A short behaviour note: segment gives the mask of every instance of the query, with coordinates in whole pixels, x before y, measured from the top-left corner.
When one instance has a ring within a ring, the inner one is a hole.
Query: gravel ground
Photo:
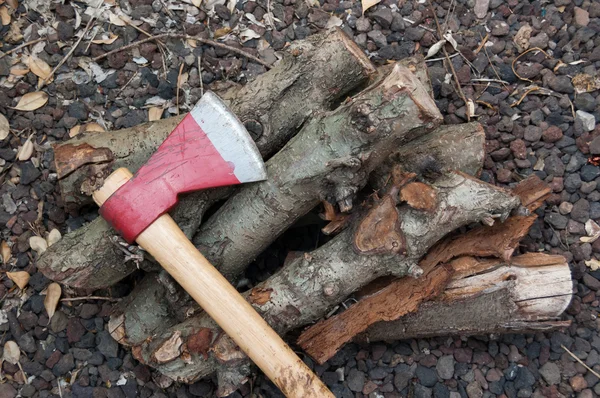
[[[171,0],[106,0],[103,15],[89,28],[95,39],[106,42],[94,44],[86,37],[54,75],[54,81],[41,89],[49,95],[48,104],[33,111],[13,110],[22,95],[36,91],[38,77],[33,73],[20,73],[27,51],[0,58],[0,112],[9,120],[12,133],[0,143],[0,222],[3,240],[10,243],[11,258],[2,271],[28,271],[32,277],[23,293],[3,274],[0,286],[0,342],[16,341],[22,352],[20,362],[31,383],[24,384],[18,366],[4,360],[0,397],[205,397],[214,396],[213,380],[201,381],[191,386],[179,385],[139,364],[104,331],[112,303],[101,299],[61,303],[49,324],[42,293],[50,282],[35,267],[36,254],[30,247],[30,237],[57,229],[64,235],[97,215],[85,209],[79,214],[65,214],[58,191],[49,143],[67,139],[74,127],[94,122],[106,129],[126,128],[148,120],[148,106],[164,108],[163,118],[177,112],[176,88],[180,67],[182,75],[179,107],[184,111],[200,97],[202,88],[226,79],[242,83],[265,71],[265,67],[222,49],[199,45],[195,48],[175,40],[165,41],[166,49],[151,42],[132,50],[117,53],[93,65],[89,59],[152,34],[175,32],[209,38],[219,37],[232,46],[241,47],[270,63],[287,43],[338,24],[379,64],[418,53],[425,54],[437,40],[433,15],[427,2],[408,0],[383,0],[363,14],[360,2],[329,0],[311,5],[302,0],[241,1],[229,8],[215,0],[198,7]],[[433,2],[443,30],[450,30],[462,55],[451,57],[465,96],[476,101],[475,113],[487,132],[487,153],[482,180],[507,186],[534,172],[552,186],[553,195],[537,212],[540,216],[520,247],[524,252],[542,250],[567,256],[576,285],[573,301],[563,318],[574,321],[568,330],[545,334],[463,338],[447,337],[363,346],[348,345],[326,364],[313,368],[339,397],[590,397],[600,395],[599,379],[562,349],[562,344],[595,371],[600,371],[599,300],[600,274],[591,260],[600,257],[600,240],[583,244],[579,238],[586,235],[585,224],[589,219],[600,222],[600,156],[600,130],[594,123],[600,116],[600,72],[600,2],[587,0],[507,1],[491,0],[486,18],[476,18],[474,0]],[[21,3],[15,12],[0,0],[0,17],[4,7],[11,19],[0,27],[3,52],[45,35],[49,40],[27,47],[52,69],[60,63],[88,24],[92,1],[49,5],[35,0]],[[427,62],[438,104],[448,124],[466,121],[466,108],[440,60]],[[260,376],[231,396],[280,396],[274,385]],[[119,11],[142,23],[137,29],[122,22],[120,27],[103,21]],[[119,297],[130,291],[130,280],[98,294]],[[31,136],[32,154],[17,151]],[[541,87],[513,106],[531,85]],[[511,64],[527,47],[543,49],[520,56],[512,69]]]

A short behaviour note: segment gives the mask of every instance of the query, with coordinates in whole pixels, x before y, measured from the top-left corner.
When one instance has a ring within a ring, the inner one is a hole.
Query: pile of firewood
[[[557,319],[570,303],[573,283],[564,257],[539,253],[511,256],[537,217],[534,213],[551,190],[536,177],[527,178],[510,190],[491,185],[476,178],[483,165],[485,140],[483,128],[477,123],[442,126],[443,118],[433,100],[424,60],[415,57],[377,69],[343,32],[335,30],[292,44],[278,65],[244,86],[211,87],[225,100],[250,132],[267,162],[268,181],[237,187],[197,192],[184,197],[172,215],[202,253],[235,285],[249,264],[280,235],[317,207],[328,222],[323,232],[334,237],[310,253],[291,253],[280,271],[245,293],[245,297],[280,335],[301,330],[297,344],[319,363],[331,358],[346,342],[402,339],[447,334],[476,334],[523,331],[542,331],[567,325]],[[228,337],[148,258],[143,259],[137,247],[122,244],[105,221],[99,218],[66,236],[42,255],[37,266],[50,278],[70,287],[89,291],[109,287],[141,267],[148,272],[131,294],[117,305],[109,323],[111,336],[131,349],[135,358],[173,379],[190,383],[216,372],[221,396],[228,394],[246,380],[251,370],[249,361]],[[139,168],[182,118],[174,118],[119,131],[81,135],[54,147],[55,159],[65,206],[72,214],[91,202],[89,195],[115,167]],[[352,295],[356,303],[330,317],[333,309]],[[216,203],[222,204],[206,221],[201,218]]]

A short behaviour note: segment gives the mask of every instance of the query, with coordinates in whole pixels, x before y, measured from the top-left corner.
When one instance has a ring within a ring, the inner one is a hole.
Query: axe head
[[[146,227],[177,204],[177,194],[209,188],[262,180],[266,179],[266,169],[259,151],[243,125],[225,104],[213,92],[207,92],[189,114],[184,118],[150,158],[146,164],[139,169],[133,178],[116,191],[100,208],[100,214],[131,244]]]

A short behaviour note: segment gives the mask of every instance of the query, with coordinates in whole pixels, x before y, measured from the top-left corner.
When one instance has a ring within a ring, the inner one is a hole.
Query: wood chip
[[[163,112],[163,108],[159,107],[150,107],[148,111],[149,121],[153,121],[160,120],[162,117]]]

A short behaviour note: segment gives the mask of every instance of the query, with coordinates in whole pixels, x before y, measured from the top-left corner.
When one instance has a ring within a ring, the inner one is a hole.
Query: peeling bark
[[[243,187],[235,194],[206,222],[201,226],[193,242],[206,257],[230,280],[234,280],[244,271],[245,267],[277,237],[296,221],[323,200],[338,204],[342,211],[351,210],[353,197],[367,182],[369,173],[390,155],[393,149],[432,130],[440,124],[441,116],[434,103],[421,84],[407,68],[397,65],[384,80],[360,93],[335,111],[317,115],[280,151],[266,163],[268,180]]]
[[[361,254],[352,249],[356,225],[350,227],[318,249],[290,261],[276,274],[255,288],[270,292],[269,300],[263,304],[254,306],[273,328],[281,334],[320,318],[333,306],[361,287],[379,276],[390,275],[402,276],[416,271],[418,261],[432,245],[448,233],[464,225],[480,221],[490,212],[507,216],[519,204],[519,200],[509,192],[474,179],[463,174],[442,175],[432,186],[440,198],[437,208],[432,213],[415,210],[404,204],[398,207],[402,231],[406,239],[407,254]],[[214,334],[219,334],[219,330],[205,314],[201,314],[165,331],[151,341],[136,345],[133,350],[139,360],[158,369],[164,374],[179,381],[191,382],[220,369],[213,355],[208,360],[198,355],[185,355],[168,363],[158,364],[153,359],[153,353],[161,348],[176,332],[180,333],[185,345],[189,337],[202,328],[214,328]],[[228,369],[233,368],[239,365],[235,361]]]
[[[262,156],[269,156],[298,131],[314,112],[328,109],[350,92],[366,83],[375,70],[368,59],[341,30],[333,30],[293,44],[282,61],[272,69],[240,89],[231,89],[222,96],[239,118],[250,127]],[[55,147],[55,155],[62,193],[66,203],[77,207],[92,200],[81,193],[82,189],[88,192],[101,182],[112,167],[127,167],[133,172],[143,164],[182,118],[177,117],[114,132],[88,134],[76,137]],[[97,219],[72,233],[65,235],[62,240],[48,249],[38,261],[37,267],[49,278],[71,287],[92,290],[108,287],[134,271],[137,266],[132,262],[124,262],[123,252],[109,240],[116,234],[102,218]],[[216,189],[192,193],[182,197],[172,216],[189,237],[195,232],[208,206],[216,200],[227,196],[229,189]],[[73,157],[80,158],[75,167],[66,167]]]
[[[510,263],[499,260],[480,260],[469,258],[469,268],[477,270],[477,274],[461,274],[457,271],[458,279],[453,280],[439,298],[421,305],[416,312],[405,316],[396,321],[378,323],[370,327],[364,334],[357,337],[357,341],[397,340],[445,335],[463,335],[498,333],[532,333],[568,327],[570,322],[559,321],[558,318],[569,305],[572,295],[572,281],[569,267],[564,257],[537,253],[531,253],[513,258]]]

